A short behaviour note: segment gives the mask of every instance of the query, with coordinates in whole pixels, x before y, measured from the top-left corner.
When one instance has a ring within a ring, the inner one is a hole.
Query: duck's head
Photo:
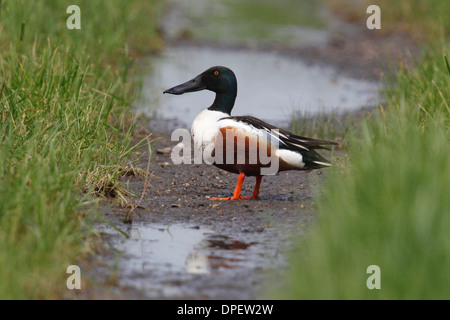
[[[164,91],[163,93],[166,93],[178,95],[189,92],[193,92],[203,90],[209,90],[216,93],[216,97],[214,103],[207,109],[221,111],[230,114],[234,104],[237,93],[237,82],[235,74],[231,69],[221,66],[216,66],[208,69],[191,80]]]

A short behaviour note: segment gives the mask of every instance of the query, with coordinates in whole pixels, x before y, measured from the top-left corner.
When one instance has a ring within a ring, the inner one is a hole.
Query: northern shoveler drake
[[[218,167],[227,171],[239,174],[237,185],[232,196],[224,198],[211,198],[218,200],[235,200],[242,199],[241,190],[245,176],[256,176],[256,182],[252,196],[244,197],[248,199],[253,198],[258,200],[260,186],[263,174],[261,169],[266,168],[270,165],[262,162],[259,155],[261,150],[267,151],[267,155],[278,161],[277,171],[272,174],[287,170],[310,170],[330,166],[330,163],[314,150],[319,149],[327,149],[326,145],[338,145],[334,142],[313,139],[296,135],[288,131],[276,127],[254,117],[248,116],[231,116],[237,94],[237,81],[234,72],[228,68],[221,66],[215,66],[205,71],[193,79],[163,92],[176,95],[207,89],[216,93],[215,99],[212,105],[200,113],[195,119],[192,125],[191,134],[195,146],[203,151],[210,146],[211,163]],[[218,161],[213,155],[223,150],[223,160],[227,157],[227,150],[233,152],[231,156],[232,161]],[[251,162],[250,147],[253,141],[256,146],[257,156]],[[243,161],[237,161],[239,151],[245,152]],[[225,141],[229,131],[233,133],[231,141]],[[225,146],[233,144],[231,149]]]

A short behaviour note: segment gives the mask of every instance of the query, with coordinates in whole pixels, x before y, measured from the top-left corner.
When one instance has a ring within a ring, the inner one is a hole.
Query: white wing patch
[[[270,130],[269,128],[259,129],[248,123],[246,123],[232,119],[224,119],[219,121],[219,123],[221,128],[228,127],[232,127],[237,129],[235,130],[240,130],[244,131],[244,135],[251,137],[251,136],[255,137],[264,138],[267,140],[268,136],[271,136],[272,143],[276,146],[282,144],[287,146],[285,142],[279,138],[280,136],[287,139],[287,136],[282,133],[275,131]]]
[[[248,124],[243,123],[239,121],[236,121],[232,119],[223,119],[219,121],[219,126],[220,128],[231,127],[236,128],[234,129],[243,131],[245,136],[259,136],[263,136],[262,132],[254,127]]]

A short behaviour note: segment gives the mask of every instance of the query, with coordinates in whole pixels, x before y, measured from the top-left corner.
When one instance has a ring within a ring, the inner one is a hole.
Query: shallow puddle
[[[218,65],[229,67],[235,72],[238,82],[238,95],[232,115],[252,115],[277,125],[287,126],[290,122],[293,113],[308,116],[320,113],[351,111],[376,105],[379,101],[378,93],[379,87],[378,83],[354,79],[344,76],[331,67],[308,65],[297,57],[278,54],[261,49],[268,45],[292,49],[326,45],[336,20],[320,1],[281,0],[276,2],[268,0],[168,0],[167,10],[160,22],[164,37],[169,40],[188,39],[193,43],[201,43],[201,46],[167,46],[159,56],[147,58],[139,68],[145,73],[141,97],[135,104],[135,109],[155,119],[174,120],[184,127],[189,127],[198,113],[212,104],[215,94],[207,90],[178,96],[162,95],[164,90],[191,79],[210,67]]]
[[[238,94],[232,115],[251,115],[276,124],[288,124],[294,112],[307,115],[332,112],[355,111],[364,107],[377,105],[378,99],[377,91],[379,87],[377,83],[349,78],[338,74],[333,68],[321,66],[310,66],[299,60],[271,53],[242,50],[228,50],[200,47],[182,46],[167,48],[159,57],[151,58],[147,61],[151,66],[150,72],[145,76],[142,95],[135,105],[136,110],[154,118],[179,120],[183,126],[189,127],[197,114],[211,105],[214,99],[214,93],[206,91],[185,94],[181,96],[163,95],[164,90],[191,79],[211,66],[220,65],[227,66],[235,72],[238,82]]]
[[[285,261],[274,247],[266,245],[267,233],[245,235],[240,233],[234,236],[218,234],[202,227],[180,224],[166,226],[156,224],[134,223],[129,228],[124,230],[129,234],[129,238],[120,234],[108,225],[98,225],[97,230],[102,233],[112,236],[109,241],[120,253],[117,270],[119,286],[124,288],[128,287],[142,291],[143,296],[150,298],[217,298],[224,299],[231,297],[251,298],[253,294],[251,289],[258,278],[258,272],[264,269],[283,266]]]

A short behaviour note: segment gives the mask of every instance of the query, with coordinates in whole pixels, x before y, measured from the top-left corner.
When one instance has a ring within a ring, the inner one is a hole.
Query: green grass
[[[379,115],[367,119],[349,137],[348,161],[330,171],[318,205],[318,222],[309,232],[308,236],[291,253],[292,268],[287,277],[289,285],[276,293],[276,298],[300,299],[450,299],[450,257],[448,253],[450,249],[450,149],[449,145],[450,129],[450,69],[445,59],[448,54],[448,38],[438,42],[432,37],[422,59],[415,68],[400,68],[393,86],[386,90],[386,102]],[[381,270],[381,290],[369,290],[366,286],[366,281],[370,275],[365,272],[370,265],[378,265]],[[448,24],[435,16],[436,30]],[[438,6],[444,2],[432,1],[433,5]],[[427,16],[426,21],[432,20]]]
[[[374,110],[365,110],[358,113],[345,113],[341,114],[331,113],[320,113],[316,115],[311,115],[295,113],[292,115],[291,120],[290,127],[293,133],[300,135],[317,139],[325,139],[339,143],[339,147],[344,149],[347,147],[348,139],[347,139],[352,127],[366,115],[370,112],[374,113]]]
[[[153,50],[161,46],[154,23],[159,1],[121,1],[117,0],[99,1],[41,1],[1,1],[0,22],[0,224],[0,299],[15,299],[57,298],[65,290],[66,270],[68,265],[77,264],[80,254],[86,250],[88,230],[82,208],[93,200],[91,194],[100,190],[87,190],[93,173],[100,167],[115,181],[134,149],[131,143],[133,128],[127,113],[132,97],[128,79],[128,68],[133,57],[144,49]],[[66,25],[66,7],[75,3],[81,7],[82,30],[67,30]]]
[[[252,27],[256,33],[259,27],[259,35],[262,36],[262,31],[270,32],[270,28],[273,28],[277,26],[296,25],[306,26],[318,28],[324,28],[326,24],[320,17],[320,6],[318,1],[299,2],[294,0],[281,0],[275,3],[267,0],[247,0],[243,1],[231,0],[226,0],[225,2],[230,11],[231,16],[234,22],[239,21],[245,21],[246,26]]]

